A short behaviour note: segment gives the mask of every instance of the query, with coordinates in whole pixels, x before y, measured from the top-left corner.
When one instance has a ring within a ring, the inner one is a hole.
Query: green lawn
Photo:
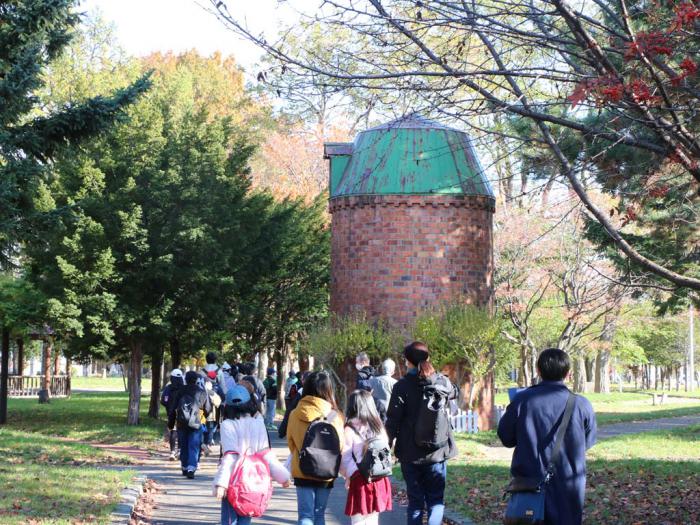
[[[680,525],[700,522],[700,425],[675,430],[622,436],[599,442],[589,453],[589,471],[585,523],[593,525],[658,523]],[[447,505],[474,519],[480,525],[499,524],[504,505],[502,501],[503,490],[509,479],[509,464],[505,461],[486,460],[484,445],[495,440],[494,432],[485,432],[478,436],[459,436],[460,456],[448,464]]]
[[[163,423],[147,418],[147,400],[142,398],[142,425],[135,427],[125,425],[128,396],[123,393],[92,392],[75,394],[69,399],[53,399],[49,405],[39,405],[36,399],[9,399],[9,421],[7,426],[0,428],[0,456],[3,460],[0,464],[0,522],[4,525],[24,524],[31,525],[73,525],[106,523],[122,489],[134,475],[132,471],[117,470],[111,467],[117,466],[121,469],[130,462],[127,456],[108,452],[76,441],[94,442],[147,447],[158,442],[162,435]]]
[[[75,525],[85,523],[106,523],[111,511],[119,500],[121,491],[133,477],[133,470],[104,470],[99,466],[128,464],[126,458],[104,452],[93,447],[8,428],[0,428],[0,455],[2,459],[0,466],[0,521],[3,525],[38,524]]]
[[[50,436],[59,436],[84,441],[126,445],[147,446],[160,439],[163,433],[163,422],[155,421],[147,417],[148,399],[143,397],[141,404],[141,426],[126,426],[126,413],[128,397],[126,393],[99,392],[75,393],[70,399],[54,399],[48,404],[41,405],[34,399],[10,399],[8,409],[9,422],[8,427]]]
[[[124,380],[120,377],[110,377],[106,378],[96,377],[91,377],[75,376],[71,378],[71,385],[72,389],[83,390],[101,390],[108,391],[112,390],[125,391],[124,384]],[[142,381],[142,393],[147,395],[150,391],[151,385],[151,380],[145,377]]]

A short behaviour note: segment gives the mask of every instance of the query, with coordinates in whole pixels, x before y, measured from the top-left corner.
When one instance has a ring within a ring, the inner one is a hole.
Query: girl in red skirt
[[[345,514],[351,517],[351,524],[372,525],[377,525],[379,513],[392,509],[392,497],[391,486],[388,476],[369,483],[358,471],[357,463],[361,461],[367,440],[373,437],[380,437],[389,442],[371,394],[364,390],[356,390],[349,396],[346,416],[347,420],[345,428],[343,453],[341,465],[341,472],[346,479],[346,487],[348,491]]]

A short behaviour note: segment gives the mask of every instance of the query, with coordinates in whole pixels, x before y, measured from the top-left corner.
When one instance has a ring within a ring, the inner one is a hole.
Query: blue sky
[[[260,50],[224,27],[212,14],[206,12],[202,6],[209,6],[208,0],[109,0],[83,0],[80,5],[81,11],[91,11],[98,9],[106,19],[115,23],[119,39],[126,50],[139,57],[157,51],[170,51],[180,52],[194,48],[206,55],[218,51],[234,55],[250,74],[253,66],[260,57]],[[293,16],[292,12],[277,0],[227,0],[229,12],[240,18],[245,18],[252,29],[274,36],[281,21],[289,21]]]

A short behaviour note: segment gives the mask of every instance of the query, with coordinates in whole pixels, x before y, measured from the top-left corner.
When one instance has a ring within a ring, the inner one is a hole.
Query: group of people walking
[[[278,434],[286,439],[290,455],[283,463],[272,450],[268,432],[273,426],[277,384],[275,371],[270,369],[262,385],[248,366],[241,371],[227,365],[215,367],[216,355],[207,355],[208,364],[202,372],[174,370],[163,397],[168,410],[169,439],[174,452],[178,440],[183,475],[194,478],[200,453],[207,453],[207,439],[220,439],[221,456],[212,494],[221,501],[221,525],[246,525],[265,512],[272,494],[271,479],[286,488],[295,485],[299,525],[325,525],[325,510],[333,487],[341,476],[347,489],[345,512],[353,524],[377,525],[381,513],[392,509],[392,456],[397,459],[407,488],[407,524],[442,524],[448,460],[458,455],[449,419],[449,404],[458,398],[459,389],[433,367],[427,345],[416,341],[403,348],[406,373],[398,381],[392,377],[397,365],[391,360],[384,361],[376,372],[365,353],[357,356],[357,388],[349,395],[345,410],[338,406],[331,377],[322,371],[290,375],[279,388],[284,388],[286,409]],[[582,397],[569,402],[563,380],[568,372],[568,356],[563,352],[546,350],[537,362],[544,382],[517,395],[499,424],[499,435],[505,446],[515,447],[512,469],[514,480],[548,474],[536,491],[548,499],[541,524],[581,524],[585,479],[585,450],[595,442],[595,418],[589,403]],[[563,427],[563,452],[557,465],[550,465],[555,427]],[[568,419],[574,413],[572,424],[561,424],[563,397]]]

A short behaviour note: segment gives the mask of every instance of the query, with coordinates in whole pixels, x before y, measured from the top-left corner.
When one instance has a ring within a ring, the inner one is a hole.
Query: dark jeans
[[[195,430],[187,428],[185,429],[178,429],[178,436],[180,447],[180,459],[183,470],[196,471],[199,460],[203,433],[201,429]]]
[[[204,434],[203,439],[203,443],[210,446],[214,444],[214,438],[217,425],[216,421],[206,421],[206,428]]]
[[[401,463],[401,469],[407,488],[408,505],[407,512],[407,525],[422,525],[424,509],[428,509],[428,525],[441,525],[444,509],[444,494],[446,478],[446,462],[421,465]]]

